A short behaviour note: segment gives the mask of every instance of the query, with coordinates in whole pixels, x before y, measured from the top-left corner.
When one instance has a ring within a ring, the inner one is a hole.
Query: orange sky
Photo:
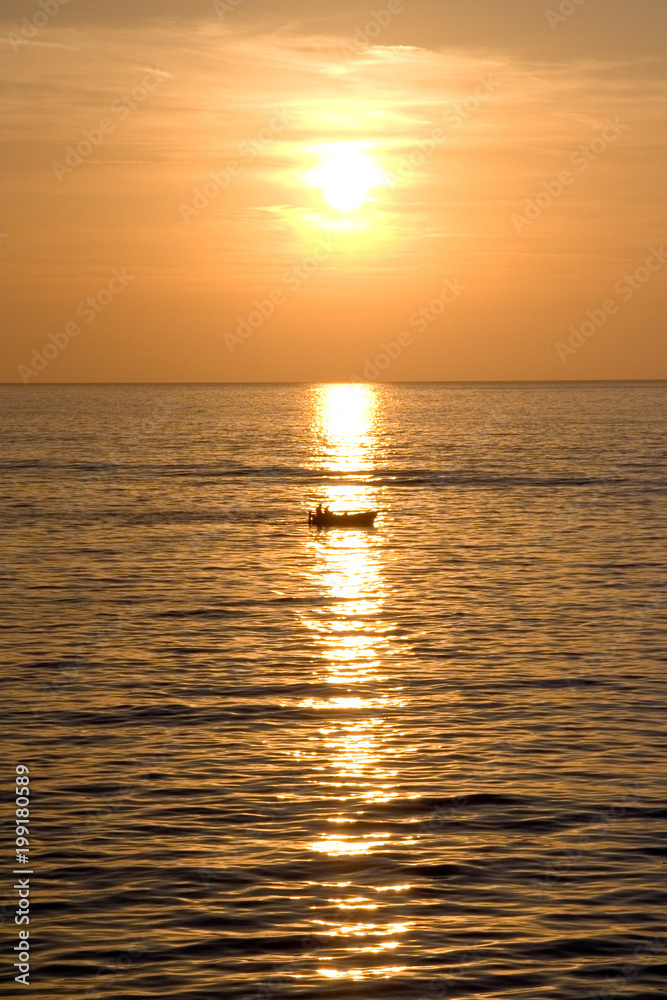
[[[8,0],[1,15],[3,211],[0,217],[4,346],[0,374],[2,381],[170,381],[667,378],[664,328],[667,239],[664,214],[665,114],[663,2],[647,0],[631,8],[625,0],[537,2],[381,0],[375,5],[293,2],[144,0],[139,18],[128,1]],[[340,211],[325,194],[352,199],[365,168],[371,185],[359,207]]]

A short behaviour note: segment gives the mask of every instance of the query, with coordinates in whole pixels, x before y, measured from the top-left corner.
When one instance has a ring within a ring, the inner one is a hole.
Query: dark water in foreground
[[[665,861],[665,549],[667,385],[575,386],[253,386],[3,387],[2,529],[3,637],[9,656],[2,691],[10,731],[8,765],[26,763],[31,771],[31,987],[5,981],[0,994],[55,998],[443,998],[522,1000],[666,996]],[[304,524],[306,507],[321,498],[335,507],[380,508],[376,531],[317,531]],[[1,911],[13,939],[14,902]]]

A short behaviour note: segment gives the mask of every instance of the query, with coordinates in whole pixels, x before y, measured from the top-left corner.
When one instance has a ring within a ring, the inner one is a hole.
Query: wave
[[[112,473],[120,478],[128,476],[143,478],[147,476],[178,478],[283,480],[288,481],[337,481],[354,484],[430,484],[557,487],[562,486],[585,486],[641,484],[665,488],[664,478],[640,478],[636,472],[650,473],[660,471],[660,465],[640,464],[627,469],[628,474],[590,475],[580,471],[572,474],[545,475],[522,473],[512,475],[495,473],[491,470],[476,472],[469,469],[420,467],[362,467],[345,471],[329,468],[304,465],[242,465],[222,466],[210,463],[156,463],[62,462],[38,459],[0,462],[0,472],[35,470],[47,472],[60,471],[64,473]]]

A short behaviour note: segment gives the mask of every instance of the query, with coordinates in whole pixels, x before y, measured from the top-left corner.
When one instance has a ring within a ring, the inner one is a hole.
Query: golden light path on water
[[[382,571],[384,556],[374,533],[364,530],[313,531],[308,540],[316,586],[328,597],[316,617],[303,617],[321,654],[318,680],[327,682],[332,688],[330,697],[305,700],[304,705],[321,713],[322,719],[310,756],[317,765],[310,777],[319,797],[335,807],[329,822],[333,829],[305,846],[312,851],[338,858],[366,856],[415,842],[378,826],[378,832],[354,832],[366,804],[388,802],[401,796],[393,754],[398,740],[392,715],[403,703],[402,692],[391,675],[391,662],[395,652],[390,634],[394,627],[382,611],[387,590]],[[377,506],[377,494],[369,475],[378,461],[381,420],[380,388],[363,385],[328,385],[313,389],[313,425],[321,465],[332,474],[322,500],[333,509],[363,509]],[[313,929],[325,943],[319,974],[330,979],[360,980],[375,977],[390,977],[406,969],[401,965],[385,964],[376,957],[398,948],[411,923],[382,919],[389,898],[408,889],[410,885],[373,885],[362,889],[348,881],[329,886],[327,919],[313,918]],[[340,917],[331,919],[331,906],[340,910]]]

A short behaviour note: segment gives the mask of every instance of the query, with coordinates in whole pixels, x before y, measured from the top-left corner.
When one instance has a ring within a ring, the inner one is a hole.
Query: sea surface
[[[1,429],[0,496],[4,729],[11,792],[15,765],[27,765],[30,783],[30,988],[13,983],[10,957],[0,995],[40,998],[307,1000],[473,1000],[637,1000],[667,995],[665,727],[667,455],[667,383],[538,384],[0,386]],[[309,529],[305,515],[319,500],[335,509],[378,509],[374,530]],[[3,915],[9,956],[17,934],[11,866]],[[4,862],[13,865],[13,832]]]

